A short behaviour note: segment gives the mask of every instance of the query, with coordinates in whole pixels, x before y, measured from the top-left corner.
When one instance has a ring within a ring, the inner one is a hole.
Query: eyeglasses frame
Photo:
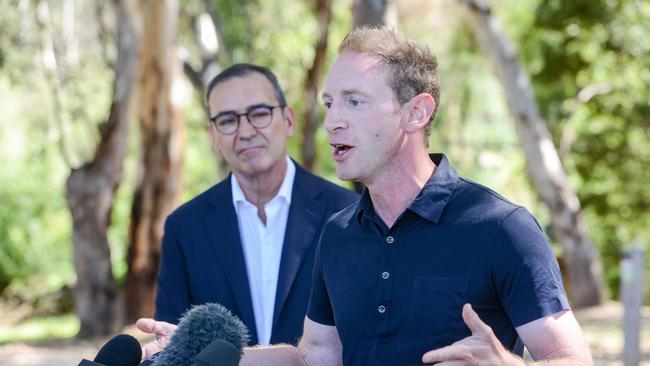
[[[287,104],[280,104],[273,106],[268,105],[264,104],[259,104],[257,105],[253,105],[246,108],[246,112],[242,113],[237,113],[234,111],[230,111],[222,112],[213,117],[209,117],[210,122],[214,125],[215,129],[221,134],[227,136],[235,134],[239,130],[241,122],[240,121],[242,116],[246,116],[246,119],[251,126],[255,129],[261,129],[265,128],[269,126],[273,120],[274,109],[279,108],[285,108]],[[271,117],[266,125],[262,126],[256,126],[252,124],[251,120],[250,113],[257,108],[268,108],[271,113]],[[228,114],[232,114],[236,117],[237,123],[237,127],[230,133],[225,133],[220,130],[216,122],[217,118]]]

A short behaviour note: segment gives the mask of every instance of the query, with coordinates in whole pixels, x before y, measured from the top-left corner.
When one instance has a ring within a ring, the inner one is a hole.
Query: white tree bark
[[[181,177],[181,167],[185,136],[185,127],[180,114],[180,101],[175,100],[174,86],[181,72],[179,60],[176,53],[177,27],[179,12],[179,2],[175,0],[143,0],[142,4],[143,30],[143,42],[141,50],[139,87],[138,91],[141,146],[141,158],[137,184],[134,194],[129,232],[128,270],[126,284],[126,310],[127,322],[135,321],[138,317],[153,316],[153,306],[156,274],[157,275],[164,221],[166,217],[176,205],[180,191]]]
[[[603,299],[603,284],[601,260],[586,229],[577,195],[568,183],[563,167],[546,125],[539,111],[529,78],[519,62],[515,51],[485,0],[463,0],[469,10],[470,24],[477,42],[485,54],[491,59],[497,75],[503,86],[521,146],[525,154],[528,177],[536,191],[550,210],[553,233],[563,250],[563,258],[567,268],[566,280],[573,305],[578,308],[600,304]]]

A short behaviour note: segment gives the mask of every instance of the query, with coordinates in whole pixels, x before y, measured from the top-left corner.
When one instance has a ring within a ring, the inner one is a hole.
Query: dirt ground
[[[99,347],[106,342],[106,338],[94,341],[65,341],[42,343],[20,344],[10,344],[0,347],[0,365],[5,366],[76,366],[83,357],[92,360]],[[621,354],[623,346],[623,334],[621,328],[621,322],[623,311],[621,303],[608,303],[602,306],[577,311],[576,315],[585,333],[597,366],[623,366],[621,359]],[[650,306],[642,310],[641,358],[640,366],[650,366]],[[130,326],[123,331],[145,341],[144,335]]]

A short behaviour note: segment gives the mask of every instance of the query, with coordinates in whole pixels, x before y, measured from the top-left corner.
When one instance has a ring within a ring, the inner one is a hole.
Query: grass
[[[40,341],[71,338],[75,336],[79,329],[79,319],[73,314],[67,314],[67,315],[32,318],[16,324],[8,325],[0,325],[0,345],[17,342]]]

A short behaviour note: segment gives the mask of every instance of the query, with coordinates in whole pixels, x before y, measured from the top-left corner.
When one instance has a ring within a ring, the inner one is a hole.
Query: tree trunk
[[[384,26],[382,25],[392,26],[396,26],[396,11],[393,3],[389,0],[355,0],[353,6],[353,26],[354,28],[362,26]]]
[[[55,46],[54,32],[50,12],[49,2],[44,1],[39,1],[36,6],[36,20],[40,29],[41,49],[42,56],[41,59],[45,80],[52,95],[52,102],[51,121],[58,136],[57,143],[63,159],[68,167],[76,167],[81,165],[68,150],[68,146],[66,142],[65,119],[63,111],[64,107],[64,102],[62,79],[65,72],[65,66],[61,65],[61,61],[56,51]]]
[[[389,0],[354,0],[353,9],[353,28],[364,26],[396,26],[396,12],[394,4]],[[356,192],[361,193],[364,191],[365,187],[361,182],[357,182],[353,182],[353,187]]]
[[[318,19],[319,29],[319,33],[315,47],[315,51],[313,63],[307,74],[305,85],[305,108],[303,129],[302,154],[303,166],[308,170],[312,172],[316,158],[315,136],[318,125],[317,110],[319,81],[324,68],[327,47],[329,26],[331,19],[331,4],[329,0],[316,0],[316,15]]]
[[[115,193],[122,178],[123,162],[127,153],[128,123],[131,109],[132,91],[137,78],[137,66],[139,43],[139,33],[134,10],[126,0],[122,1],[116,0],[118,56],[113,100],[108,119],[101,127],[100,142],[93,159],[79,168],[73,169],[66,183],[66,195],[73,222],[72,236],[74,253],[74,263],[77,280],[75,291],[75,308],[80,321],[79,337],[91,337],[112,334],[116,326],[117,287],[112,272],[107,234]]]
[[[505,91],[508,104],[514,119],[516,131],[525,154],[528,177],[536,191],[550,210],[553,233],[563,249],[563,258],[568,270],[566,274],[568,291],[576,308],[598,305],[603,301],[603,288],[602,267],[599,254],[594,247],[581,214],[580,201],[568,182],[558,154],[545,123],[538,109],[528,76],[519,64],[517,56],[510,42],[491,13],[489,6],[482,0],[465,0],[471,17],[470,23],[476,40],[484,52],[490,57]]]
[[[219,21],[216,6],[212,1],[203,0],[203,7],[206,12],[202,12],[197,16],[189,15],[186,11],[182,15],[190,18],[190,23],[193,23],[194,39],[196,44],[200,51],[201,59],[201,63],[197,69],[193,68],[188,59],[183,61],[183,72],[192,85],[199,99],[200,104],[205,106],[205,121],[208,121],[208,110],[205,97],[207,85],[217,74],[221,72],[221,64],[229,65],[232,61],[232,55],[224,41],[222,30],[223,26]],[[219,176],[226,176],[229,172],[229,168],[225,160],[221,156],[217,156],[217,161]],[[211,46],[204,41],[213,37],[217,40],[218,47]],[[206,31],[210,34],[201,34]]]
[[[141,316],[153,316],[153,302],[164,220],[176,204],[179,191],[182,156],[184,140],[184,127],[178,110],[172,99],[172,85],[179,72],[180,67],[176,54],[177,25],[179,6],[177,0],[143,0],[143,43],[140,67],[139,94],[139,116],[141,131],[141,159],[139,176],[134,195],[129,234],[130,239],[126,288],[126,310],[127,322],[132,322]]]

